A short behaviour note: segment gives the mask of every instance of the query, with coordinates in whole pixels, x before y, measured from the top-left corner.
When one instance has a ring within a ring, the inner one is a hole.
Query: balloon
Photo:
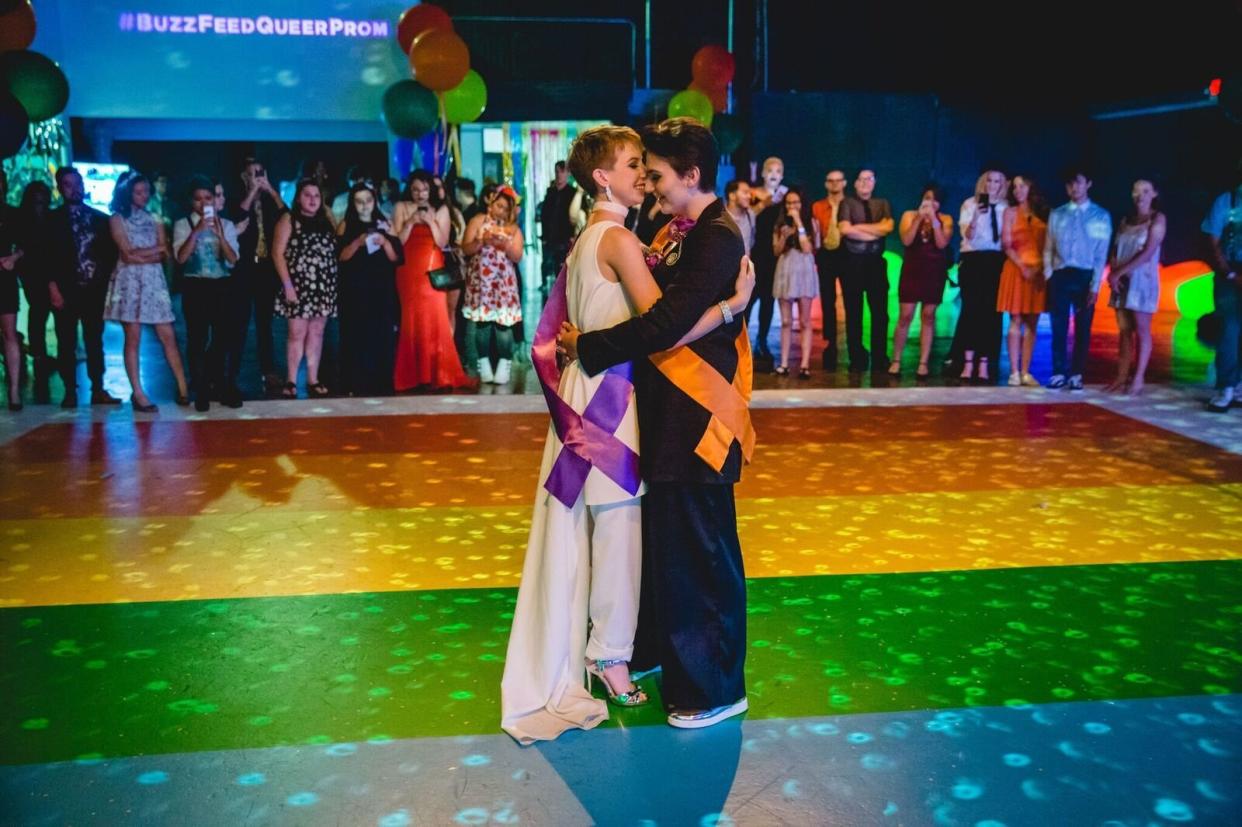
[[[699,49],[694,56],[692,62],[692,76],[696,84],[702,88],[719,88],[727,86],[733,80],[735,69],[735,62],[733,56],[721,46],[715,45],[708,45]]]
[[[24,0],[19,3],[3,3],[3,8],[0,12],[0,52],[27,49],[33,41],[36,33],[36,22],[33,8],[29,0]]]
[[[677,117],[689,117],[698,120],[705,126],[710,127],[713,119],[714,111],[710,100],[700,92],[691,89],[687,89],[679,92],[673,96],[668,105],[668,114],[670,118]]]
[[[69,98],[69,87],[66,77],[57,64],[42,54],[27,50],[0,53],[0,86],[19,100],[29,116],[31,122],[39,122],[55,116],[64,110]]]
[[[717,113],[714,117],[711,129],[716,139],[721,155],[728,155],[733,153],[741,146],[744,136],[743,126],[741,120],[737,115],[726,113]]]
[[[421,34],[431,29],[453,30],[452,22],[448,14],[441,8],[429,3],[419,3],[404,11],[398,20],[397,33],[397,39],[403,53],[408,54],[414,40]]]
[[[434,129],[439,122],[439,106],[435,94],[412,80],[403,80],[395,83],[386,90],[383,96],[381,106],[383,117],[390,130],[398,136],[408,138],[419,138]]]
[[[487,100],[487,89],[483,78],[473,69],[468,71],[462,82],[457,86],[444,93],[443,98],[447,121],[455,124],[469,123],[478,119],[486,108]]]
[[[0,91],[0,158],[8,157],[16,154],[24,144],[28,136],[29,118],[25,110],[17,99],[7,92]]]
[[[708,88],[701,86],[693,81],[688,88],[695,91],[699,92],[709,99],[715,112],[723,112],[727,107],[727,98],[728,96],[727,87]]]
[[[470,68],[469,50],[465,43],[455,32],[438,29],[434,29],[421,33],[414,41],[408,54],[415,81],[434,91],[445,92],[454,88],[462,82]]]

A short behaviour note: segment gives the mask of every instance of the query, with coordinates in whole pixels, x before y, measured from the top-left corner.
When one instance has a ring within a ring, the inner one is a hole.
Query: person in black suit
[[[56,184],[65,204],[51,212],[49,230],[53,253],[59,260],[50,275],[48,288],[55,319],[59,363],[64,389],[62,408],[77,407],[76,352],[79,323],[86,353],[92,405],[117,405],[122,401],[107,393],[103,386],[104,363],[102,338],[104,301],[108,285],[118,258],[118,251],[111,235],[108,216],[84,203],[85,189],[81,175],[73,167],[62,167],[56,171]]]
[[[733,489],[753,440],[745,399],[749,399],[749,343],[744,340],[742,320],[725,311],[745,248],[738,228],[714,194],[718,150],[710,131],[693,119],[675,118],[645,129],[648,176],[664,210],[696,221],[677,246],[660,245],[665,256],[652,272],[664,295],[647,313],[606,330],[580,334],[564,327],[560,341],[564,352],[592,376],[622,362],[634,360],[640,428],[640,466],[649,488],[643,503],[643,557],[642,596],[632,669],[663,668],[662,695],[672,727],[703,728],[745,711],[746,592]],[[712,439],[714,413],[677,384],[733,383],[739,371],[745,391],[725,418],[745,422],[744,434],[720,438],[714,453],[703,448]],[[644,357],[672,348],[711,306],[720,306],[727,323],[677,351],[693,364],[679,374]]]
[[[257,355],[265,393],[271,395],[279,393],[284,381],[276,370],[272,326],[276,296],[281,286],[271,256],[271,247],[277,221],[287,208],[278,191],[270,182],[263,166],[257,159],[249,157],[243,160],[241,175],[246,194],[228,216],[238,228],[239,242],[238,258],[232,277],[243,297],[237,307],[237,316],[227,360],[235,375],[239,371],[253,307]]]

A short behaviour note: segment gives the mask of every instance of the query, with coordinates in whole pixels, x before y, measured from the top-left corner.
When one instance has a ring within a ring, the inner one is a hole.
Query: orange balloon
[[[715,112],[724,112],[727,107],[727,87],[711,87],[703,86],[696,81],[691,83],[688,88],[700,92],[709,99]]]
[[[33,8],[29,0],[24,0],[16,8],[0,17],[0,52],[27,49],[32,43],[35,37],[36,29],[36,22]]]
[[[441,29],[430,29],[416,37],[410,49],[409,58],[414,79],[432,91],[445,92],[455,88],[463,81],[470,68],[469,50],[464,41],[455,32]]]

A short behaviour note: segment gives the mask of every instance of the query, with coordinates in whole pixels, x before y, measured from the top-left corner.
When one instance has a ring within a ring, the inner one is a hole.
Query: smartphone
[[[989,204],[988,194],[984,193],[977,196],[978,206],[982,209],[986,209]]]
[[[210,219],[214,218],[215,214],[215,209],[214,205],[209,204],[204,206],[203,213],[204,219]]]

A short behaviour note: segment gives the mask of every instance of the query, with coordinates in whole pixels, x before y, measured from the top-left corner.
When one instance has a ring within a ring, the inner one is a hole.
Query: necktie
[[[998,228],[997,210],[995,205],[991,205],[989,209],[993,241],[999,244],[1000,240],[1000,236]]]
[[[872,223],[873,219],[872,214],[870,203],[870,199],[863,201],[864,214],[865,218],[865,223]]]
[[[254,203],[254,220],[257,226],[257,237],[255,253],[256,260],[268,257],[268,250],[263,219],[262,200],[262,196],[259,196]]]

